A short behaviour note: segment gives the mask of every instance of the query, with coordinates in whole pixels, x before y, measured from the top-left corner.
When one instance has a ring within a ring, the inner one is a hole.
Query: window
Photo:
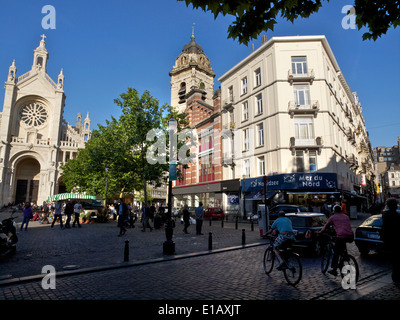
[[[304,117],[297,117],[299,118],[295,118],[295,138],[298,139],[313,139],[314,137],[313,126],[313,122],[312,118]]]
[[[263,146],[264,144],[264,132],[263,123],[261,123],[257,125],[257,140],[258,146]]]
[[[243,77],[245,78],[242,78],[241,83],[241,89],[242,95],[247,93],[247,77]]]
[[[256,69],[254,73],[255,73],[255,86],[260,86],[261,84],[261,71],[259,67],[258,69]]]
[[[295,157],[296,164],[296,168],[297,172],[304,172],[304,158],[303,151],[296,151],[296,159]]]
[[[249,149],[249,130],[248,128],[244,130],[243,131],[243,151],[248,151]]]
[[[300,75],[307,74],[307,64],[306,57],[292,57],[292,74],[295,75]]]
[[[257,158],[258,164],[258,175],[260,176],[264,176],[265,174],[265,162],[264,157],[259,157]]]
[[[248,159],[244,160],[243,173],[244,176],[249,177],[250,175],[250,161],[251,160]]]
[[[245,101],[242,105],[242,121],[244,121],[248,120],[248,101]]]
[[[233,102],[233,86],[230,86],[228,89],[228,96],[229,102]]]
[[[258,114],[262,114],[263,112],[262,96],[261,92],[260,94],[256,96],[257,113]]]
[[[316,151],[309,151],[309,169],[311,173],[313,173],[317,171],[317,156]]]
[[[309,86],[307,85],[294,85],[294,96],[295,104],[301,106],[305,107],[309,107],[310,105],[310,97]]]

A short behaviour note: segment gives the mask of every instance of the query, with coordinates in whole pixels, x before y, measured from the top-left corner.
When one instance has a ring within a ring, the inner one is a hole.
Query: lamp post
[[[107,166],[105,169],[106,174],[106,178],[105,193],[105,207],[107,210],[107,199],[108,183],[108,172],[109,168]]]
[[[175,132],[177,128],[177,122],[174,118],[170,118],[168,122],[169,138],[170,151],[169,162],[169,173],[168,196],[168,205],[167,220],[165,230],[166,236],[166,240],[163,244],[163,253],[167,255],[171,255],[175,254],[175,244],[172,239],[173,235],[173,229],[171,217],[172,207],[172,201],[173,197],[172,192],[172,181],[177,179],[176,158],[175,159],[176,153],[176,148],[174,148],[175,142],[176,141],[175,136]]]

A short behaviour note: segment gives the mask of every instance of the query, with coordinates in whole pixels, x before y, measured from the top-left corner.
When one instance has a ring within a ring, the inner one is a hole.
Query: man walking
[[[146,203],[143,203],[142,214],[142,219],[143,227],[142,232],[145,232],[146,227],[150,228],[150,230],[151,232],[153,228],[151,227],[149,222],[150,216],[150,209],[148,208]]]
[[[67,217],[65,225],[65,228],[71,228],[70,224],[72,213],[73,215],[74,209],[70,199],[69,198],[65,207],[65,213]]]
[[[199,202],[199,208],[198,206],[195,210],[196,220],[196,234],[199,235],[203,235],[203,233],[201,233],[202,226],[204,217],[204,210],[202,206],[203,206],[202,202]]]
[[[382,216],[383,228],[383,239],[384,245],[390,256],[392,263],[393,267],[392,274],[392,280],[395,284],[400,285],[400,249],[399,251],[400,241],[399,231],[400,225],[400,215],[397,211],[398,204],[396,198],[389,198],[386,203],[389,210],[383,212]]]
[[[53,221],[51,227],[52,229],[55,223],[58,218],[60,222],[60,224],[61,229],[64,229],[62,219],[62,204],[59,200],[55,205],[55,209]]]
[[[74,206],[74,220],[72,225],[73,229],[75,227],[75,223],[77,223],[78,227],[81,228],[80,222],[79,222],[81,210],[82,210],[82,206],[80,200],[78,200],[76,204]]]

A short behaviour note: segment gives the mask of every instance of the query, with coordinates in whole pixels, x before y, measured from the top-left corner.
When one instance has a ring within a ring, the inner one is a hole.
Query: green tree
[[[106,174],[106,167],[108,171],[107,178],[107,195],[113,195],[136,190],[144,192],[144,200],[148,201],[147,190],[147,185],[151,184],[157,187],[166,180],[166,174],[168,170],[168,162],[151,164],[146,160],[147,149],[155,142],[147,140],[147,133],[152,129],[157,129],[167,136],[167,120],[172,116],[177,120],[180,130],[188,127],[188,123],[184,114],[179,114],[169,105],[160,106],[158,100],[152,97],[147,90],[140,96],[136,89],[128,88],[127,92],[120,95],[120,98],[114,100],[115,104],[121,108],[122,114],[118,120],[113,117],[110,121],[106,120],[106,126],[99,125],[97,130],[93,131],[91,139],[86,142],[85,148],[79,151],[76,159],[69,160],[63,167],[63,180],[68,190],[78,190],[105,196]]]
[[[213,13],[215,19],[220,15],[233,15],[236,19],[228,28],[228,38],[238,39],[239,43],[247,44],[252,39],[256,39],[259,34],[263,31],[273,31],[276,20],[279,15],[287,20],[292,22],[299,17],[307,18],[312,14],[317,13],[322,6],[322,0],[304,0],[302,1],[294,0],[226,0],[222,1],[216,0],[177,0],[184,1],[188,7],[190,4],[196,9],[201,9],[206,12],[209,11]],[[395,29],[400,23],[400,0],[377,1],[365,0],[354,0],[354,4],[356,19],[356,24],[359,30],[363,27],[367,27],[370,31],[363,34],[363,40],[370,39],[375,40],[382,35],[386,33],[392,25]]]

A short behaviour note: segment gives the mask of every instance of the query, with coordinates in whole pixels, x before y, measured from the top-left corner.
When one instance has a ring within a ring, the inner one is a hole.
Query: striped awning
[[[96,200],[96,196],[89,195],[76,193],[63,193],[54,195],[48,197],[47,202],[51,202],[64,200],[73,199],[83,199]]]

